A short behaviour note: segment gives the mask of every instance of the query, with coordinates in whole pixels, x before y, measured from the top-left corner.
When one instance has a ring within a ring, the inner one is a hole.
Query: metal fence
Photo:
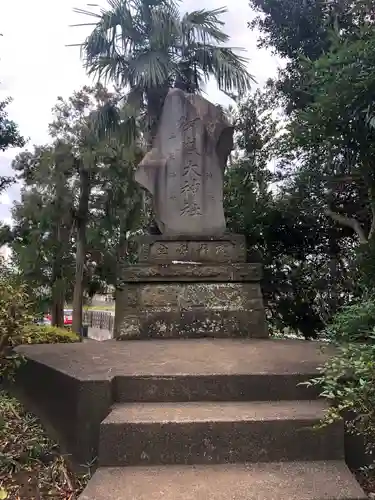
[[[105,330],[110,330],[108,331],[113,332],[114,326],[114,315],[110,313],[103,311],[83,311],[83,324],[93,328]]]

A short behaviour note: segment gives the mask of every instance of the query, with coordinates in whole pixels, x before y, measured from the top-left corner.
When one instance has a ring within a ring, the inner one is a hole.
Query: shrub
[[[338,347],[337,354],[330,359],[319,370],[321,375],[309,381],[308,385],[314,385],[320,387],[322,396],[332,401],[332,406],[327,412],[323,421],[323,425],[329,424],[345,415],[354,416],[348,425],[348,430],[352,433],[363,436],[366,446],[366,451],[371,454],[375,447],[375,337],[372,337],[372,343],[362,344],[357,342],[344,344]]]
[[[323,335],[336,342],[374,342],[375,324],[375,298],[371,297],[364,299],[344,308],[334,316],[332,323],[326,328]]]
[[[69,343],[76,342],[80,341],[80,337],[69,329],[52,326],[32,324],[29,324],[24,327],[21,343],[24,344],[57,343]]]
[[[79,341],[79,337],[70,331],[63,328],[58,328],[32,323],[32,303],[29,298],[25,284],[21,281],[20,276],[15,273],[12,269],[6,266],[0,259],[0,382],[2,378],[12,378],[16,369],[22,361],[22,357],[16,354],[12,348],[20,344],[49,343],[60,343],[75,342]]]
[[[320,388],[322,396],[333,402],[324,419],[323,425],[339,419],[343,416],[353,417],[348,424],[348,431],[360,435],[364,438],[367,452],[371,453],[375,447],[375,298],[366,297],[356,303],[346,307],[336,314],[332,322],[323,333],[337,345],[336,354],[327,361],[325,365],[320,368],[320,375],[310,381],[308,385],[314,385]]]
[[[12,376],[20,361],[19,357],[12,352],[10,348],[22,342],[22,335],[25,327],[31,320],[31,306],[25,285],[20,282],[17,275],[8,268],[0,260],[0,378]]]

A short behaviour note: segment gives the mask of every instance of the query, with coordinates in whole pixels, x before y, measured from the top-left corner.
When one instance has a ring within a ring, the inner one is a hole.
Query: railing
[[[88,326],[92,328],[102,329],[103,330],[107,330],[113,333],[114,325],[114,315],[110,313],[103,311],[83,311],[83,324]]]

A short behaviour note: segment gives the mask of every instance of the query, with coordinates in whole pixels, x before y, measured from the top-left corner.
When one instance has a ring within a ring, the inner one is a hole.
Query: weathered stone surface
[[[214,374],[208,375],[197,374],[191,375],[186,375],[186,364],[179,358],[175,362],[178,375],[171,376],[166,374],[162,377],[142,371],[136,376],[127,375],[116,377],[114,388],[116,402],[182,402],[205,401],[250,401],[297,400],[301,401],[317,399],[320,391],[314,387],[306,387],[303,383],[307,381],[308,377],[305,373],[277,374],[268,374],[265,366],[260,367],[265,373],[247,375],[235,373],[228,375],[215,373],[215,369],[211,369]],[[225,347],[228,352],[226,363],[232,373],[241,366],[237,363],[238,357],[234,358],[230,355],[233,345],[223,344],[227,342],[234,342],[233,339],[214,339],[214,345],[207,345],[212,339],[202,339],[198,341],[191,340],[187,342],[199,342],[200,350],[195,349],[191,356],[199,357],[199,363],[205,354],[204,362],[208,363],[215,356],[220,356],[220,346]],[[171,361],[167,356],[175,354],[166,343],[175,341],[159,340],[168,351],[165,356],[165,363],[169,365]],[[253,366],[255,357],[251,355],[248,364]],[[127,347],[132,345],[138,341],[126,342]],[[198,365],[195,358],[191,363],[194,367]],[[235,350],[241,351],[241,347],[238,343]],[[180,349],[187,349],[183,344]],[[155,359],[155,352],[150,355]],[[237,342],[247,342],[239,339]],[[180,344],[184,341],[177,340]],[[243,344],[244,350],[247,345]]]
[[[87,371],[87,366],[82,368],[86,373],[79,375],[76,370],[76,364],[85,363],[85,357],[80,358],[79,353],[84,351],[84,344],[71,345],[71,353],[79,354],[74,362],[70,356],[64,358],[64,345],[21,346],[17,351],[26,356],[27,363],[22,365],[18,371],[15,383],[11,385],[11,391],[24,403],[26,407],[40,418],[51,437],[57,440],[68,461],[76,468],[85,467],[85,464],[94,462],[97,456],[97,451],[100,423],[107,414],[112,403],[111,376],[106,373],[97,374],[93,377],[93,369]],[[40,353],[35,358],[32,353]]]
[[[263,338],[268,336],[261,290],[259,282],[245,282],[241,283],[225,282],[209,282],[201,283],[189,282],[150,282],[128,283],[123,290],[118,290],[116,304],[115,337],[121,340],[162,337],[169,338],[228,337],[256,337]]]
[[[140,264],[123,268],[118,281],[114,337],[123,340],[162,337],[170,338],[225,337],[256,337],[263,338],[268,336],[260,282],[262,275],[261,265],[257,263],[245,263],[246,257],[245,237],[238,235],[227,234],[214,239],[209,237],[196,236],[188,240],[184,237],[158,235],[142,237],[137,241],[140,247]]]
[[[157,235],[151,235],[139,237],[137,241],[139,245],[139,263],[169,263],[173,261],[190,262],[225,263],[246,263],[246,241],[244,236],[235,234],[226,234],[219,237],[214,238],[207,236],[192,237],[188,240],[184,237]]]
[[[158,130],[151,150],[146,155],[138,167],[135,176],[136,181],[152,194],[155,220],[162,234],[177,235],[222,235],[225,230],[225,221],[223,207],[223,174],[229,153],[233,147],[233,130],[220,109],[199,95],[188,94],[178,89],[171,89],[165,100]]]
[[[169,311],[143,311],[133,314],[131,310],[125,311],[115,326],[115,338],[122,340],[162,338],[268,338],[268,331],[265,320],[265,314],[263,309],[255,309],[251,311],[236,311],[232,310],[212,311],[200,308],[184,311],[173,310]]]
[[[366,500],[367,497],[343,461],[310,461],[304,462],[284,462],[189,466],[172,466],[126,467],[100,468],[91,480],[79,500],[201,500]]]
[[[318,431],[313,427],[318,425],[328,407],[327,403],[322,401],[301,401],[298,405],[293,401],[258,402],[232,402],[130,403],[116,405],[102,423],[100,433],[99,456],[99,465],[111,467],[116,466],[174,464],[212,464],[216,463],[292,461],[299,460],[339,460],[344,458],[343,433],[343,422],[337,422]]]
[[[199,307],[208,310],[217,311],[234,310],[243,311],[263,308],[262,296],[259,283],[194,283],[196,282],[178,283],[174,282],[166,283],[151,282],[149,283],[135,283],[129,284],[124,290],[121,299],[121,308],[132,308],[134,306],[140,310],[149,311],[170,311],[175,308],[180,311],[195,309]]]
[[[148,265],[143,264],[128,266],[123,268],[120,279],[118,281],[118,289],[126,288],[129,282],[147,282],[162,281],[167,282],[172,281],[185,282],[190,281],[197,282],[204,281],[227,282],[248,282],[252,281],[259,282],[262,276],[262,270],[261,265],[242,263],[233,264],[211,265],[203,263],[199,264],[181,263],[175,264],[170,264]]]

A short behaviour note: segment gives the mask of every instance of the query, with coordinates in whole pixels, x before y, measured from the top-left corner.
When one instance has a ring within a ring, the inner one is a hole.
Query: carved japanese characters
[[[153,200],[153,207],[156,222],[162,234],[168,235],[199,236],[218,236],[223,234],[226,228],[223,207],[223,172],[230,152],[233,146],[233,130],[219,108],[200,96],[187,94],[178,89],[171,89],[167,95],[157,133],[151,150],[144,158],[138,167],[135,176],[136,181],[151,193]]]

